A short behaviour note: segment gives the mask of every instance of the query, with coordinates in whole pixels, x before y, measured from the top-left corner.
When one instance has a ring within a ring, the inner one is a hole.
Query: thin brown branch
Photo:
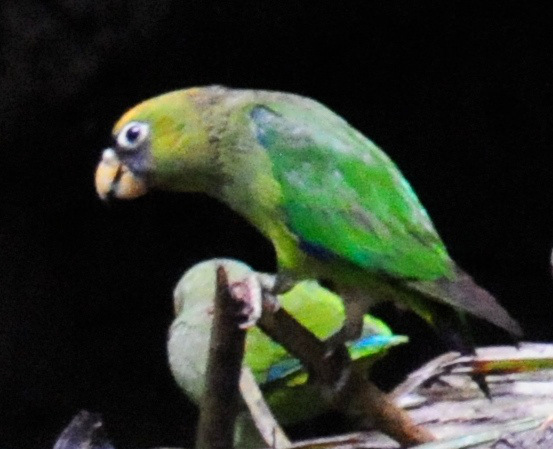
[[[217,270],[217,287],[214,305],[214,313],[212,329],[210,339],[210,347],[206,375],[206,385],[203,398],[201,402],[196,444],[196,449],[229,449],[233,448],[234,426],[238,410],[239,392],[239,380],[244,352],[245,332],[239,328],[239,312],[240,304],[231,297],[228,286],[228,280],[224,268],[220,266]]]
[[[255,424],[260,434],[268,447],[275,449],[281,449],[291,446],[291,443],[273,415],[265,400],[252,372],[247,366],[243,366],[240,381],[240,390],[242,397],[248,408]]]
[[[328,357],[327,349],[323,343],[282,308],[273,313],[269,312],[263,313],[258,325],[272,338],[281,344],[291,353],[302,361],[315,379],[328,387],[330,392],[334,393],[333,402],[335,407],[346,413],[350,413],[354,410],[372,421],[376,428],[387,434],[403,445],[409,446],[435,440],[434,436],[423,428],[415,425],[407,413],[398,407],[382,392],[361,373],[351,369],[351,361],[346,350],[343,346]]]
[[[408,414],[402,409],[395,405],[387,395],[379,389],[360,372],[353,370],[346,385],[335,398],[335,404],[347,414],[352,410],[360,411],[365,416],[370,418],[375,428],[391,437],[403,446],[410,446],[436,440],[434,436],[422,426],[416,425]]]
[[[350,362],[348,353],[345,349],[336,351],[328,357],[326,345],[306,328],[298,322],[284,309],[280,308],[276,312],[264,311],[257,324],[266,334],[279,343],[306,366],[311,375],[315,377],[317,381],[327,385],[331,385],[338,381]]]

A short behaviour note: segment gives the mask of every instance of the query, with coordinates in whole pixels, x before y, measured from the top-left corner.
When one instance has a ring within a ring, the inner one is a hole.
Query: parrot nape
[[[412,310],[443,333],[454,332],[451,327],[461,326],[466,312],[495,324],[517,337],[523,334],[519,325],[493,297],[455,264],[412,188],[391,159],[371,141],[326,107],[311,99],[292,94],[211,86],[174,91],[146,100],[128,111],[120,118],[113,129],[114,145],[104,151],[96,172],[96,189],[101,198],[135,198],[154,188],[182,192],[202,192],[224,203],[251,223],[274,244],[280,279],[313,279],[328,282],[345,302],[347,321],[334,337],[334,345],[360,336],[363,314],[375,303],[392,300]]]
[[[198,404],[204,392],[216,283],[216,271],[219,265],[224,267],[230,284],[241,281],[254,273],[250,267],[238,261],[226,259],[213,259],[197,264],[186,272],[177,284],[174,293],[175,319],[170,328],[168,342],[168,355],[170,368],[177,383],[192,400]],[[266,400],[279,423],[283,425],[290,425],[313,418],[330,409],[331,405],[323,391],[323,387],[315,383],[307,382],[308,375],[298,360],[294,358],[282,347],[256,327],[251,327],[247,332],[244,361],[251,369],[264,394]],[[340,328],[345,318],[344,307],[340,298],[314,281],[303,281],[279,297],[280,303],[290,314],[320,339],[325,339]],[[390,347],[407,342],[407,337],[394,335],[382,321],[365,314],[362,335],[360,339],[347,345],[353,364],[366,373],[374,361],[383,356]],[[248,413],[244,411],[238,416],[236,430],[236,447],[265,447]]]

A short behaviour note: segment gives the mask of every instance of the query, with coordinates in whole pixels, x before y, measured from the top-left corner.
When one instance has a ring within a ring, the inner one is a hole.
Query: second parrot
[[[231,283],[240,281],[254,274],[250,267],[238,261],[226,259],[213,259],[196,265],[186,272],[179,282],[174,292],[175,319],[171,326],[168,342],[168,352],[170,368],[178,384],[194,402],[199,403],[204,392],[210,335],[213,318],[213,309],[216,286],[216,271],[218,266],[223,266]],[[257,328],[253,326],[247,334],[244,363],[250,367],[262,389],[265,397],[280,424],[289,425],[313,418],[330,409],[331,405],[321,386],[315,382],[308,382],[308,375],[298,360],[293,358],[284,348],[272,340]],[[291,291],[280,297],[281,303],[291,315],[319,338],[324,339],[340,328],[344,317],[344,308],[339,298],[313,281],[304,281],[295,286]],[[383,322],[366,314],[364,318],[362,338],[349,345],[348,350],[355,367],[365,374],[373,363],[385,354],[390,347],[407,342],[407,337],[394,335]],[[264,447],[248,413],[244,411],[239,415],[236,430],[237,447]],[[318,309],[316,315],[311,312]]]

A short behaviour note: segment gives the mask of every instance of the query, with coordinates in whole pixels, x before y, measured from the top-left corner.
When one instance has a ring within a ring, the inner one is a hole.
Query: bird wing
[[[412,189],[393,162],[374,144],[329,110],[314,101],[300,104],[289,100],[255,105],[250,111],[255,137],[271,158],[273,173],[281,187],[284,210],[288,227],[298,237],[303,251],[321,260],[342,259],[364,268],[395,277],[428,280],[453,276],[452,263],[443,244],[424,209]]]
[[[397,335],[393,334],[390,328],[381,320],[371,315],[367,314],[363,318],[363,328],[360,338],[347,344],[348,351],[351,359],[354,362],[365,359],[376,360],[385,354],[387,350],[394,346],[400,345],[408,342],[408,337],[401,335]],[[277,381],[284,382],[289,386],[294,386],[303,384],[307,379],[306,373],[298,359],[294,358],[288,354],[279,361],[271,366],[267,374],[266,382],[268,383]],[[320,313],[316,314],[310,314],[318,317],[322,316]]]

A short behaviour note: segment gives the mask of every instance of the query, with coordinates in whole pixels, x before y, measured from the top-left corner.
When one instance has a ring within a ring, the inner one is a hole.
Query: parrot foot
[[[258,273],[257,275],[258,281],[261,287],[263,295],[263,308],[273,313],[279,310],[280,306],[280,303],[278,299],[278,295],[286,293],[292,289],[296,285],[297,281],[291,277],[280,273],[276,275],[265,273]]]
[[[280,308],[280,304],[277,295],[277,286],[278,282],[277,275],[273,275],[266,273],[257,273],[257,279],[259,283],[262,294],[262,304],[264,309],[274,313]]]
[[[294,278],[285,274],[280,273],[275,275],[276,274],[262,273],[257,274],[259,282],[264,291],[276,295],[284,294],[288,292],[297,284],[297,280]]]
[[[290,278],[279,275],[273,275],[265,273],[256,273],[230,285],[230,289],[232,297],[243,304],[240,313],[244,318],[243,322],[239,325],[241,329],[247,329],[255,325],[261,316],[263,309],[273,313],[279,310],[280,304],[277,295],[284,293],[290,290],[296,284]]]
[[[232,283],[229,288],[232,298],[241,304],[241,309],[238,314],[244,319],[238,326],[242,329],[247,329],[254,326],[261,316],[262,312],[263,295],[261,283],[259,281],[256,275],[250,275],[240,281]]]

